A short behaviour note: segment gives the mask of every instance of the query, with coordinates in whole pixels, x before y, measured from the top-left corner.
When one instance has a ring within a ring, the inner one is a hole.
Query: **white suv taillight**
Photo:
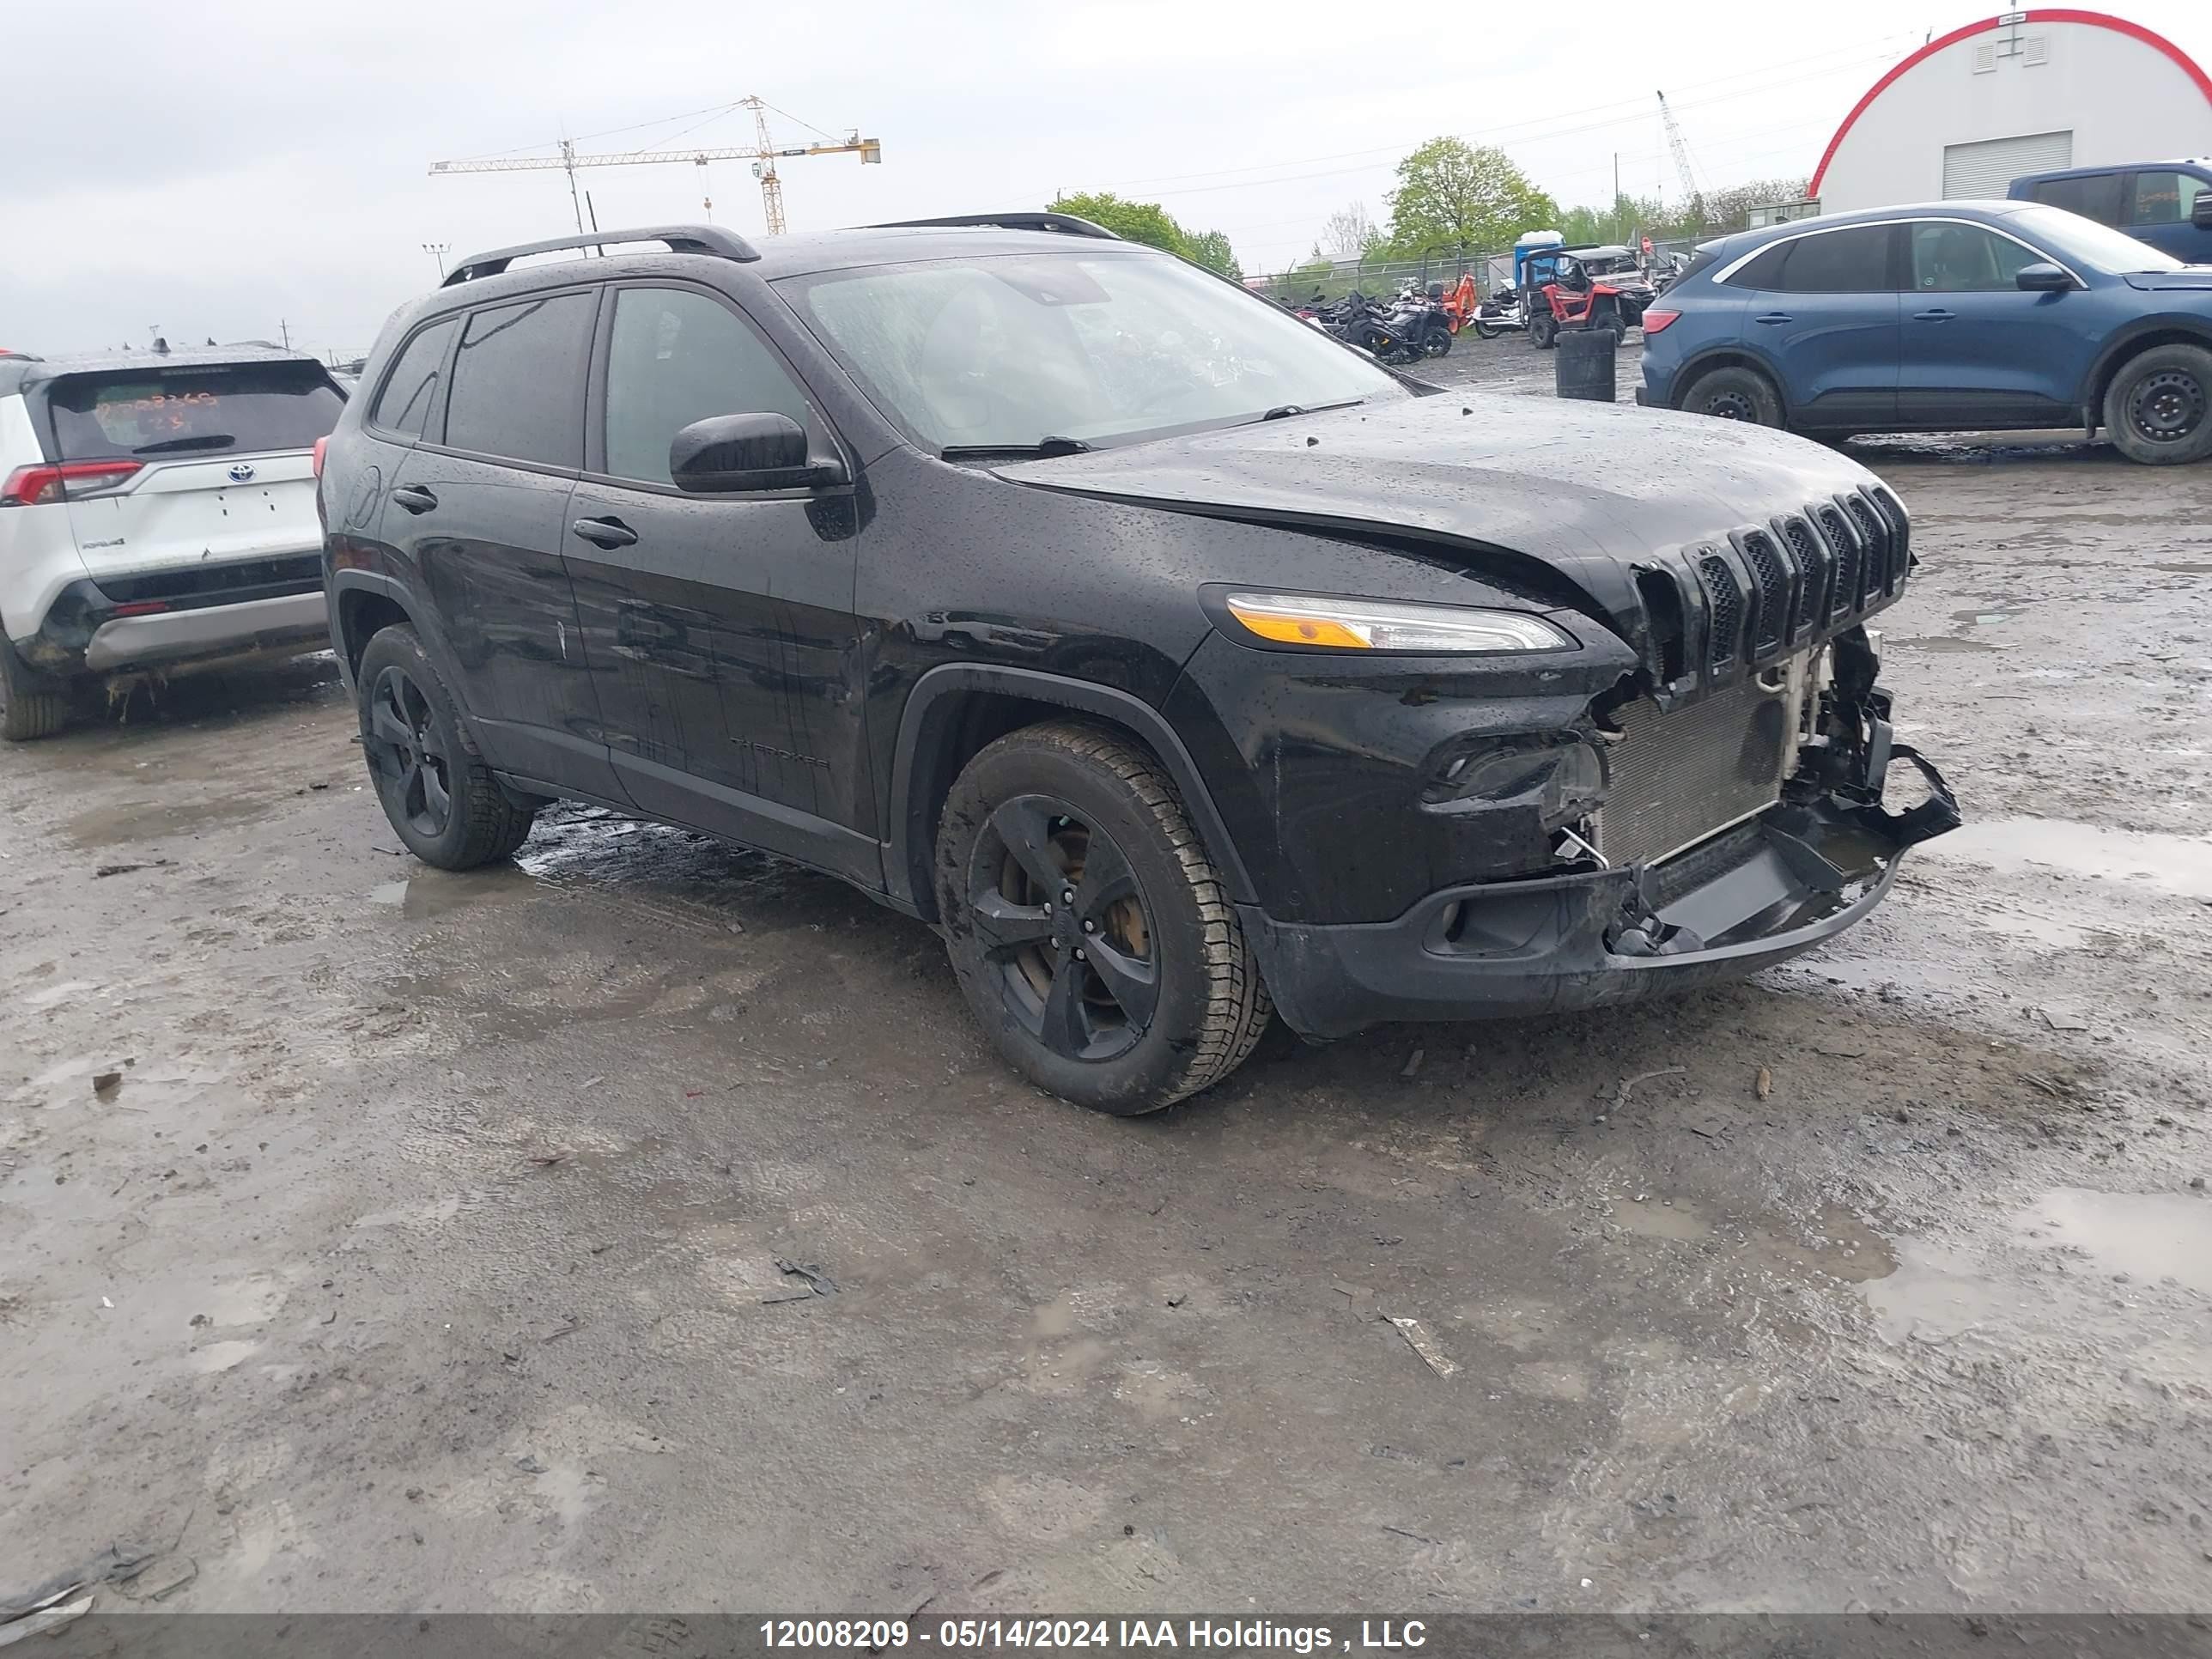
[[[109,459],[35,465],[17,468],[0,485],[0,507],[50,504],[67,500],[73,495],[112,487],[142,470],[142,462],[128,459]]]

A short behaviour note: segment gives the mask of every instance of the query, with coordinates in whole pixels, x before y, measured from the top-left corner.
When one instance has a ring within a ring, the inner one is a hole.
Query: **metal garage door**
[[[1945,199],[2004,198],[2013,179],[2026,174],[2066,168],[2072,165],[2072,132],[2064,131],[1946,146],[1943,155],[1942,195]]]

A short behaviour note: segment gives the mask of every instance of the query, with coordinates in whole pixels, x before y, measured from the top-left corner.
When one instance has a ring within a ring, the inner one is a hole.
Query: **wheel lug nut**
[[[1076,947],[1072,953],[1075,960],[1081,961],[1085,959],[1085,952],[1081,947]]]
[[[1065,889],[1061,895],[1061,902],[1065,904],[1073,904],[1074,895],[1072,889]]]
[[[1097,922],[1086,920],[1082,925],[1083,931],[1087,934],[1097,933]]]

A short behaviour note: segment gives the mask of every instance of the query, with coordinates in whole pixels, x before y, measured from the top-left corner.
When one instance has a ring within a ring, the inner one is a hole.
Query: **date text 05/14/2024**
[[[906,1620],[785,1619],[764,1620],[760,1628],[764,1645],[773,1649],[881,1652],[916,1644],[950,1652],[1036,1649],[1119,1652],[1166,1650],[1234,1651],[1272,1650],[1304,1655],[1335,1651],[1418,1650],[1426,1644],[1426,1628],[1422,1621],[1361,1620],[1355,1632],[1318,1624],[1279,1623],[1263,1620],[1106,1620],[1036,1618],[947,1619],[921,1626]]]

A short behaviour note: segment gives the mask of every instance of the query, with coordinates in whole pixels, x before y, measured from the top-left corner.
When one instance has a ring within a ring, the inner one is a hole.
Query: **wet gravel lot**
[[[344,699],[326,660],[189,686],[0,758],[0,1593],[136,1540],[191,1571],[161,1606],[198,1610],[793,1608],[896,1613],[1033,1609],[2203,1609],[2212,1603],[2212,1164],[2205,1054],[2212,1048],[2212,469],[2148,472],[2065,435],[1854,443],[1914,510],[1923,568],[1884,623],[1904,734],[1947,768],[1971,824],[1912,857],[1892,903],[1824,951],[1743,986],[1632,1011],[1508,1024],[1386,1029],[1324,1050],[1277,1041],[1213,1095],[1135,1123],[1091,1118],[1013,1083],[970,1029],[934,937],[820,877],[677,831],[573,808],[549,812],[513,867],[452,878],[402,856],[363,784]],[[1512,339],[1462,344],[1435,378],[1508,395],[1547,389],[1551,362]]]

